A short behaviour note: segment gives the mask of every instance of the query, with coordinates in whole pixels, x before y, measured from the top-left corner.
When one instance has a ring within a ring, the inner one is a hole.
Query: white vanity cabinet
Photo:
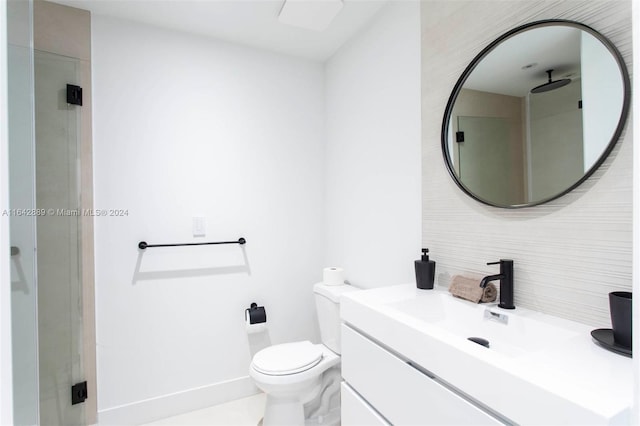
[[[491,414],[439,382],[427,371],[394,354],[347,325],[342,324],[342,373],[344,380],[342,395],[342,425],[347,426],[373,424],[415,425],[458,425],[463,424],[486,425],[504,424]]]
[[[547,424],[576,426],[589,424],[610,425],[630,424],[633,401],[633,359],[609,352],[593,343],[590,333],[592,327],[519,307],[511,311],[476,304],[455,298],[444,290],[420,291],[413,285],[402,285],[351,292],[341,298],[342,339],[343,425],[447,425],[456,424],[481,425],[512,424],[535,425]],[[478,337],[490,341],[490,345],[478,345],[469,337]],[[504,320],[497,321],[486,311],[500,313]]]
[[[352,388],[344,382],[341,385],[341,424],[353,426],[389,426],[389,423]]]

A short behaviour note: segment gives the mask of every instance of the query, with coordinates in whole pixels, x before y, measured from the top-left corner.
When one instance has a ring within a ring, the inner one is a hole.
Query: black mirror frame
[[[614,44],[603,35],[590,27],[575,21],[556,19],[550,19],[528,23],[515,28],[501,35],[478,54],[465,69],[455,85],[447,103],[442,124],[441,138],[442,152],[445,164],[450,175],[458,187],[470,197],[484,204],[495,207],[510,209],[515,209],[540,205],[563,196],[576,188],[589,178],[602,164],[614,148],[621,135],[627,120],[629,109],[631,93],[630,88],[630,80],[627,68],[622,56]],[[449,124],[456,99],[468,77],[478,64],[485,57],[502,42],[513,36],[533,28],[558,25],[571,26],[587,32],[599,40],[609,51],[615,59],[620,70],[623,82],[623,105],[616,129],[606,148],[595,163],[580,179],[567,189],[553,196],[533,202],[515,205],[501,205],[482,198],[470,191],[457,177],[449,154],[448,139]]]

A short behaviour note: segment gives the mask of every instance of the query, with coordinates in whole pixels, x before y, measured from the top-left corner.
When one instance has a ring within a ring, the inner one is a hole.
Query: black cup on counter
[[[631,349],[632,345],[632,293],[623,291],[609,292],[609,303],[614,342],[618,345]]]

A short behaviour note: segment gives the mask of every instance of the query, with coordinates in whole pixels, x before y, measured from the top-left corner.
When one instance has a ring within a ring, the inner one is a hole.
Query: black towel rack
[[[236,241],[211,242],[193,243],[185,243],[163,244],[149,244],[144,241],[138,242],[138,249],[144,250],[148,248],[157,247],[164,247],[187,246],[210,245],[233,244],[238,244],[242,245],[246,243],[246,239],[241,237]]]

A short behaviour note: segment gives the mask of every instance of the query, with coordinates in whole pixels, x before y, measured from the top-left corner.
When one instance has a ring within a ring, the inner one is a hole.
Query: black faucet
[[[500,301],[498,307],[505,309],[515,309],[513,301],[513,260],[506,259],[502,259],[498,262],[491,262],[486,265],[491,265],[500,264],[500,274],[485,276],[480,283],[480,287],[485,288],[488,283],[495,280],[500,280],[500,288],[499,293]]]

